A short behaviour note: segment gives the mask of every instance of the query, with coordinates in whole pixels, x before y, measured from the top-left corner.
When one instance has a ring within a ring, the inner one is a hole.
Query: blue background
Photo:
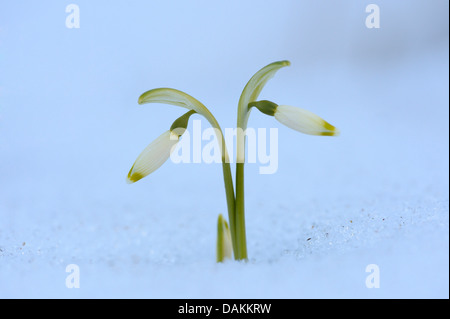
[[[381,13],[381,29],[368,29],[365,25],[367,1],[140,1],[3,1],[0,6],[0,244],[1,296],[52,296],[64,281],[66,263],[94,264],[92,280],[101,272],[119,281],[113,290],[92,287],[81,296],[119,296],[133,292],[138,296],[219,296],[309,296],[354,296],[356,290],[343,290],[344,280],[312,290],[315,278],[332,278],[332,272],[299,279],[300,291],[289,284],[297,279],[278,278],[281,289],[269,290],[276,282],[267,282],[265,295],[252,283],[239,290],[222,280],[224,295],[208,285],[216,270],[206,267],[214,258],[215,223],[218,213],[227,211],[220,166],[196,164],[176,165],[169,162],[151,176],[131,186],[125,183],[126,174],[142,148],[170,127],[173,120],[185,111],[177,107],[155,104],[139,106],[136,101],[141,93],[156,87],[173,87],[189,93],[209,107],[224,128],[235,126],[238,99],[247,81],[258,69],[274,61],[289,59],[292,65],[279,71],[262,92],[261,99],[302,107],[320,115],[343,132],[339,138],[311,137],[289,130],[267,116],[253,112],[248,125],[252,127],[279,127],[279,169],[275,175],[258,175],[258,164],[247,164],[246,183],[249,254],[257,260],[277,262],[285,249],[294,249],[312,223],[325,223],[330,230],[339,228],[344,221],[362,219],[354,234],[336,232],[337,252],[381,245],[380,260],[393,260],[391,265],[410,265],[428,258],[433,266],[424,273],[448,274],[448,115],[448,1],[376,1]],[[157,285],[166,287],[161,294],[138,285],[153,276],[145,268],[187,263],[192,266],[203,262],[201,269],[212,277],[193,271],[200,288],[176,283],[169,278],[184,278],[185,270],[168,270]],[[404,272],[404,285],[376,296],[448,296],[448,281],[422,276],[424,285],[407,282],[412,272]],[[390,254],[397,235],[405,244],[415,237],[420,249],[408,256]],[[80,7],[80,29],[67,29],[65,7],[73,2]],[[329,252],[324,233],[316,233],[324,239],[302,253],[318,256]],[[403,215],[409,216],[411,237],[396,234]],[[381,229],[372,234],[371,217],[363,218],[362,210],[378,214]],[[109,268],[122,264],[125,270],[136,266],[141,265],[141,279],[126,270],[118,275]],[[430,238],[432,248],[420,246],[417,238]],[[304,270],[316,269],[308,258]],[[391,217],[390,227],[381,226],[386,217]],[[359,260],[353,252],[352,258],[365,265],[373,261]],[[131,277],[136,280],[134,288],[126,287]],[[264,274],[266,267],[259,265],[256,274]],[[243,278],[258,280],[244,271]],[[52,277],[58,268],[62,279]],[[36,282],[34,290],[27,283]]]

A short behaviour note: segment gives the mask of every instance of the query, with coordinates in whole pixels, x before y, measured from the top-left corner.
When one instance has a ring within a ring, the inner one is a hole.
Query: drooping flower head
[[[127,177],[127,183],[134,183],[150,174],[158,169],[161,165],[165,163],[170,156],[171,152],[178,142],[179,140],[179,136],[169,130],[162,134],[145,148],[137,158],[130,170]]]
[[[195,111],[191,110],[176,120],[172,125],[170,129],[162,134],[147,146],[136,159],[128,174],[127,179],[127,183],[134,183],[155,171],[167,161],[178,142],[181,136],[187,128],[189,118]]]
[[[340,134],[340,130],[335,127],[317,115],[307,110],[297,107],[285,105],[278,105],[270,101],[265,100],[249,103],[249,107],[257,107],[261,112],[270,116],[274,116],[279,122],[290,128],[305,134],[321,136],[336,136]]]

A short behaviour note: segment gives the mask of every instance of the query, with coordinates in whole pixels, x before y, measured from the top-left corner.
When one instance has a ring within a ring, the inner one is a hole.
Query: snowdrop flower
[[[133,183],[147,176],[156,170],[164,164],[170,156],[171,152],[179,140],[179,135],[170,130],[168,130],[161,135],[146,147],[137,158],[130,170],[128,174],[127,181],[129,183]]]
[[[133,183],[145,177],[155,171],[167,161],[182,135],[186,130],[190,116],[196,112],[191,110],[174,121],[170,129],[161,135],[144,149],[138,157],[129,172],[127,178],[127,183]]]
[[[256,102],[249,103],[249,107],[255,106],[257,108],[262,112],[268,115],[274,116],[279,122],[290,128],[305,134],[323,136],[336,136],[340,133],[338,129],[315,114],[307,110],[297,107],[285,105],[278,105],[269,101],[265,100]]]
[[[301,108],[285,105],[279,105],[276,110],[274,117],[281,123],[285,125],[290,128],[303,133],[311,135],[328,136],[334,136],[339,135],[339,130],[315,114],[311,112]]]
[[[258,108],[261,112],[274,117],[281,123],[293,129],[306,134],[325,136],[334,136],[339,134],[339,130],[318,116],[304,109],[285,105],[278,105],[269,101],[257,101],[258,97],[265,85],[275,74],[280,69],[291,64],[285,60],[272,63],[264,67],[254,74],[243,89],[238,103],[237,126],[238,132],[237,137],[236,164],[236,182],[234,188],[229,158],[225,144],[224,136],[218,122],[210,111],[200,101],[181,91],[170,88],[157,88],[144,92],[138,99],[138,104],[156,103],[169,104],[185,108],[190,110],[174,122],[169,130],[164,133],[144,149],[136,160],[128,174],[127,181],[133,183],[152,173],[167,161],[182,135],[186,129],[190,115],[197,113],[205,118],[217,132],[217,139],[222,138],[222,161],[224,182],[228,212],[229,224],[223,216],[219,215],[217,226],[216,258],[219,263],[234,256],[235,260],[247,260],[247,250],[245,224],[244,184],[245,143],[245,134],[239,134],[240,131],[245,132],[252,107]]]

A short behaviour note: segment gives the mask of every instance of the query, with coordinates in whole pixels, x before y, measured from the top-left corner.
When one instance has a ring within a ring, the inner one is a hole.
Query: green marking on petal
[[[323,132],[319,133],[319,136],[333,136],[337,135],[333,132]]]
[[[133,169],[133,167],[130,171],[129,175],[128,176],[127,180],[129,183],[133,183],[136,182],[145,177],[143,174],[136,172],[130,176],[130,174]]]
[[[338,136],[340,132],[337,128],[324,120],[323,123],[323,127],[328,131],[322,132],[321,136]]]

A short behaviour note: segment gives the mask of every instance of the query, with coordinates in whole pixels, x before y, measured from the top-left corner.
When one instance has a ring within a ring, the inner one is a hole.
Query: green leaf
[[[222,262],[227,259],[231,259],[233,250],[232,247],[231,235],[230,230],[228,224],[221,214],[219,214],[217,228],[217,241],[216,258],[217,262]]]

